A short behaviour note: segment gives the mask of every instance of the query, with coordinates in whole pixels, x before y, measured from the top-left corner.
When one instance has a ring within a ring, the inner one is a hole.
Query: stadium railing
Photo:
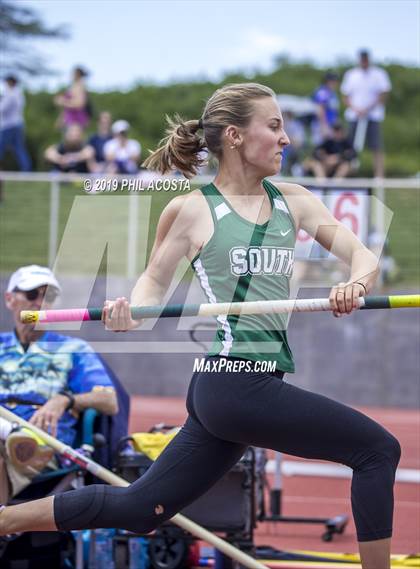
[[[370,245],[369,240],[374,239],[378,249],[382,250],[390,224],[392,213],[386,205],[386,190],[420,190],[420,178],[370,178],[318,179],[310,177],[289,178],[276,176],[272,181],[297,183],[309,188],[319,195],[336,216],[351,227],[363,241]],[[59,246],[60,205],[64,185],[71,183],[79,184],[81,189],[89,181],[90,187],[99,186],[98,180],[102,181],[103,188],[98,191],[86,191],[86,194],[108,194],[112,185],[121,189],[122,183],[127,189],[127,181],[135,181],[142,177],[146,182],[142,188],[137,187],[138,191],[127,191],[125,195],[129,196],[128,207],[125,276],[132,278],[137,274],[136,257],[136,244],[138,236],[139,204],[137,197],[146,191],[146,184],[155,179],[175,180],[179,182],[182,178],[171,176],[158,176],[154,178],[150,172],[143,171],[137,176],[95,174],[70,174],[46,172],[34,172],[28,173],[0,171],[0,182],[14,182],[21,188],[30,188],[32,184],[41,182],[49,186],[49,207],[48,220],[44,220],[48,228],[48,265],[53,266]],[[318,258],[323,254],[314,248],[308,237],[300,234],[298,240],[302,258]],[[195,176],[191,183],[191,187],[199,187],[212,181],[212,175]],[[170,191],[171,195],[168,199],[176,195],[175,191]]]

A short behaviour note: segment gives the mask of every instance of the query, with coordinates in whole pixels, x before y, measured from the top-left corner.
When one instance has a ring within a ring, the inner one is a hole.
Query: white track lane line
[[[317,462],[306,462],[283,460],[281,462],[281,471],[284,476],[313,476],[332,478],[341,478],[348,479],[352,477],[352,470],[344,465],[332,464]],[[396,482],[420,484],[420,470],[416,469],[398,468],[396,475]],[[268,460],[266,467],[266,473],[275,473],[275,460]]]
[[[349,498],[333,498],[325,496],[320,496],[316,497],[310,496],[305,496],[284,495],[282,498],[282,502],[287,503],[297,503],[326,504],[349,505]],[[404,500],[395,500],[395,504],[399,507],[409,508],[418,510],[419,506],[416,502]]]

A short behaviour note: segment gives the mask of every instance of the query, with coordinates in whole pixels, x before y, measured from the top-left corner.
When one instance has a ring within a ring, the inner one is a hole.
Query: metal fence
[[[90,190],[84,190],[86,194],[117,195],[124,195],[127,212],[127,234],[125,256],[125,275],[130,278],[135,276],[139,269],[136,262],[136,247],[139,229],[139,198],[151,194],[147,186],[153,180],[148,172],[134,178],[121,175],[104,176],[54,173],[34,173],[0,172],[0,182],[14,183],[19,187],[19,191],[31,190],[34,183],[43,183],[49,185],[48,244],[48,265],[52,267],[56,259],[59,243],[59,228],[60,212],[63,190],[66,184],[75,183]],[[374,234],[376,250],[382,251],[392,214],[385,205],[385,191],[389,189],[412,190],[420,196],[420,178],[384,179],[358,178],[317,180],[313,178],[283,178],[279,177],[272,180],[278,182],[293,182],[310,188],[321,197],[332,210],[335,215],[354,230],[360,229],[358,236],[370,246],[369,239]],[[174,196],[174,190],[186,191],[187,186],[181,187],[182,179],[173,177],[158,178],[168,182],[166,189],[162,187],[157,190],[169,194],[168,199]],[[314,248],[308,237],[301,234],[298,240],[298,247],[306,258],[319,258],[319,253],[314,253]],[[195,188],[211,182],[211,176],[198,176],[191,183]],[[175,181],[179,184],[170,187],[170,181]],[[369,197],[368,201],[361,199],[361,195]]]
[[[66,224],[76,195],[89,205],[87,222],[91,227],[87,243],[82,239],[75,245],[73,270],[65,274],[58,272],[63,289],[62,307],[101,306],[104,299],[128,294],[146,259],[161,207],[177,193],[170,191],[152,193],[158,204],[150,209],[151,197],[147,190],[110,193],[120,199],[110,199],[111,207],[102,209],[100,196],[108,193],[100,191],[89,197],[82,188],[85,180],[96,181],[98,177],[39,173],[25,174],[0,172],[0,179],[3,183],[3,201],[0,205],[0,256],[1,262],[0,289],[5,290],[10,272],[20,265],[44,260],[53,268],[63,247],[63,228]],[[419,314],[413,311],[367,311],[345,319],[336,319],[316,313],[309,318],[297,314],[292,318],[289,335],[297,357],[297,372],[292,381],[298,385],[353,404],[418,407],[419,396],[418,371]],[[194,358],[202,354],[202,347],[190,341],[189,328],[197,323],[187,319],[163,319],[148,327],[123,335],[110,335],[102,326],[84,325],[65,329],[65,333],[74,334],[87,340],[97,352],[103,354],[131,393],[146,395],[184,395],[193,369]],[[419,287],[418,274],[419,256],[420,179],[381,180],[363,179],[330,180],[319,182],[311,178],[287,180],[279,177],[278,181],[299,183],[323,194],[334,211],[340,198],[339,210],[344,222],[352,224],[353,214],[367,217],[369,245],[374,248],[373,229],[383,237],[389,226],[390,209],[395,210],[390,233],[392,238],[391,248],[402,268],[404,279],[392,284],[394,292],[408,292]],[[79,270],[93,245],[90,240],[107,220],[110,225],[121,224],[126,239],[118,250],[121,261],[118,272],[99,275]],[[330,258],[325,257],[319,262],[306,264],[313,272],[308,286],[324,290],[304,290],[300,296],[323,296],[338,275]],[[193,288],[187,280],[180,279],[170,302],[200,302],[200,287]],[[0,329],[9,330],[14,326],[10,312],[4,309],[0,314]],[[353,194],[368,196],[368,208],[361,199],[357,204],[347,197]],[[209,344],[212,335],[203,327],[199,329],[200,338]],[[196,177],[193,186],[209,183],[210,177]],[[18,257],[8,256],[8,249],[21,247]],[[328,265],[324,275],[314,275],[321,265]],[[150,227],[149,236],[144,228],[146,220]],[[111,177],[122,183],[125,177]],[[39,255],[35,260],[32,255],[33,250]],[[407,279],[409,264],[413,269]]]

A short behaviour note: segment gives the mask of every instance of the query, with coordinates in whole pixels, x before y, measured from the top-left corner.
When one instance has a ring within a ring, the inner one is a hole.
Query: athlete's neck
[[[235,196],[236,195],[264,195],[265,193],[262,183],[262,179],[260,175],[245,172],[243,168],[238,168],[233,164],[222,164],[219,169],[214,181],[215,186],[225,195]]]

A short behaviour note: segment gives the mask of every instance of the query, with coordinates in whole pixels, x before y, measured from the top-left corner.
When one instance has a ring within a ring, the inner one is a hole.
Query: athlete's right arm
[[[131,299],[132,304],[137,306],[160,304],[170,284],[177,266],[181,259],[188,254],[190,247],[190,233],[194,218],[189,196],[179,196],[171,201],[163,211],[158,223],[155,240],[151,253],[148,265],[145,271],[138,280],[132,292]]]
[[[190,230],[197,217],[191,203],[191,198],[187,195],[175,198],[164,208],[158,223],[155,240],[150,257],[149,263],[145,271],[139,278],[132,291],[130,305],[126,298],[119,298],[114,302],[107,301],[104,308],[104,319],[106,327],[115,331],[124,331],[138,327],[142,322],[131,319],[129,306],[147,306],[160,304],[170,284],[179,261],[184,257],[188,255],[191,247],[190,240]],[[112,307],[111,316],[109,314]]]

